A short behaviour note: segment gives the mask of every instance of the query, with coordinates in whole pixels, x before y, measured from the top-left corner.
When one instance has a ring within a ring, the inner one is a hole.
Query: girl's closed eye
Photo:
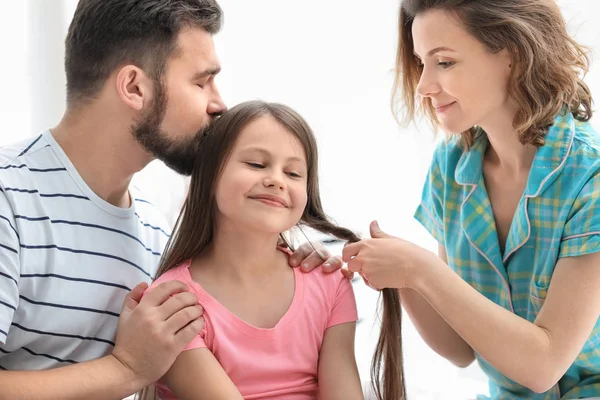
[[[295,171],[289,171],[291,172],[286,172],[287,175],[293,178],[299,179],[303,177],[304,176],[300,173]]]
[[[246,162],[247,165],[253,168],[260,169],[262,169],[266,167],[262,164],[257,162]]]

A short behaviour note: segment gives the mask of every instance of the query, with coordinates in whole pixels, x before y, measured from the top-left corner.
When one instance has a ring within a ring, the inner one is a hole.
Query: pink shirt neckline
[[[217,300],[198,283],[193,280],[190,273],[189,268],[191,264],[191,260],[187,260],[181,265],[182,277],[191,284],[192,288],[196,293],[199,299],[199,303],[207,306],[216,311],[215,315],[225,319],[228,324],[239,331],[247,335],[255,337],[263,337],[274,336],[282,329],[294,320],[302,306],[304,294],[304,274],[297,268],[293,268],[294,274],[294,293],[292,301],[288,309],[274,327],[270,328],[259,328],[244,321]]]

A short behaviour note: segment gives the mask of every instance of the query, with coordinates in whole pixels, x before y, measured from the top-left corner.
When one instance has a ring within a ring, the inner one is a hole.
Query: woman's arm
[[[332,326],[326,330],[319,358],[318,374],[319,396],[319,400],[363,400],[363,394],[355,358],[354,346],[356,322],[350,322]]]
[[[180,354],[173,365],[162,379],[162,382],[167,385],[176,397],[181,400],[244,400],[236,387],[221,366],[212,353],[206,348],[199,348],[197,349],[185,351]]]
[[[403,289],[414,289],[424,297],[438,314],[478,353],[504,375],[536,392],[545,392],[555,385],[573,363],[588,339],[600,315],[600,253],[560,258],[555,268],[544,304],[533,324],[489,300],[466,282],[436,255],[414,244],[384,233],[374,223],[371,227],[373,239],[368,239],[346,246],[343,251],[343,257],[350,271],[361,272],[375,289],[389,287]]]
[[[432,254],[429,262],[411,286],[427,299],[432,306],[467,343],[484,358],[506,376],[536,392],[542,393],[554,386],[572,364],[580,352],[598,320],[600,312],[600,253],[558,259],[545,302],[535,322],[531,323],[487,299],[473,288]]]
[[[462,367],[466,367],[472,363],[475,358],[473,350],[469,345],[438,313],[421,294],[414,290],[410,289],[404,289],[399,291],[403,306],[420,335],[431,349],[457,366]],[[441,245],[439,245],[438,255],[443,262],[447,264],[447,258],[445,248]]]

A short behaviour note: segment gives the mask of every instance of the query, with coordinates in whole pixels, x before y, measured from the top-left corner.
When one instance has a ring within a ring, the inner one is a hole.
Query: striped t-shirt
[[[102,357],[113,349],[118,318],[126,293],[140,282],[151,280],[168,236],[169,230],[161,213],[134,188],[129,189],[133,205],[127,209],[116,207],[99,198],[85,183],[49,131],[37,137],[0,150],[0,370],[37,370],[63,366]]]

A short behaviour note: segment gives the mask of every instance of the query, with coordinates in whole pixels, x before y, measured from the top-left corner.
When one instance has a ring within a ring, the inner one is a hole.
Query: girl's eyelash
[[[262,169],[266,167],[262,164],[255,162],[245,162],[245,164],[253,168]],[[302,178],[302,176],[300,173],[294,172],[286,172],[287,175],[294,178]]]

